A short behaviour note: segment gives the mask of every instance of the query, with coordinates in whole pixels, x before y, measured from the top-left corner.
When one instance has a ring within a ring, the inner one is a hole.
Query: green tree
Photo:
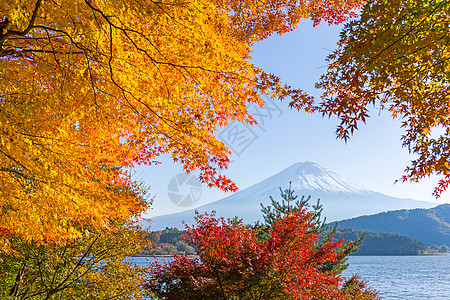
[[[176,228],[165,228],[161,233],[159,240],[160,243],[166,243],[175,244],[178,242],[182,241],[182,237],[183,232]]]
[[[317,250],[323,245],[333,241],[333,236],[337,231],[337,224],[333,227],[327,227],[326,218],[322,219],[321,215],[323,208],[318,198],[316,205],[310,205],[311,196],[306,197],[302,196],[300,200],[292,188],[290,183],[288,188],[284,190],[280,189],[281,201],[277,201],[270,195],[272,205],[266,207],[261,204],[264,222],[257,222],[254,227],[258,232],[258,236],[261,241],[267,240],[270,236],[270,231],[276,222],[283,216],[288,213],[301,211],[306,208],[310,209],[311,217],[308,222],[313,226],[309,229],[309,233],[320,235],[320,239],[314,244]],[[340,247],[337,251],[341,254],[336,262],[326,261],[319,267],[323,271],[329,271],[335,274],[341,273],[347,266],[346,261],[348,256],[353,252],[357,251],[364,238],[364,233],[359,236],[355,236],[353,241]]]

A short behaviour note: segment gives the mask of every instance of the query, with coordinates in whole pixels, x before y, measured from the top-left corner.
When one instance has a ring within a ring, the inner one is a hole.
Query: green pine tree
[[[285,214],[291,212],[299,211],[305,208],[309,210],[312,214],[311,222],[315,225],[310,231],[311,234],[318,234],[321,236],[320,240],[316,243],[315,248],[320,249],[321,245],[329,243],[336,231],[337,224],[331,228],[326,229],[326,218],[322,219],[322,214],[323,208],[318,198],[316,205],[310,205],[311,196],[306,197],[302,196],[300,200],[292,188],[291,181],[288,188],[284,190],[280,187],[281,201],[278,201],[271,197],[271,205],[267,207],[261,204],[264,222],[257,221],[253,227],[258,231],[258,237],[262,243],[270,237],[270,230],[281,217]],[[347,257],[353,252],[357,251],[364,238],[364,234],[357,237],[356,241],[349,241],[347,245],[338,250],[341,255],[336,263],[328,262],[322,264],[321,271],[336,274],[340,273],[347,268]]]

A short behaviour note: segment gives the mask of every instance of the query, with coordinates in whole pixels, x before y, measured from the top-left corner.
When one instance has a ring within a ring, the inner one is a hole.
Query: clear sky
[[[257,183],[297,162],[312,161],[338,174],[344,178],[362,187],[396,197],[450,203],[450,193],[445,193],[438,201],[431,196],[434,185],[438,182],[436,178],[427,179],[418,184],[393,182],[399,179],[412,158],[406,149],[401,147],[400,137],[402,133],[399,120],[392,120],[387,111],[379,112],[375,106],[371,117],[354,135],[347,144],[335,138],[336,119],[325,119],[318,115],[299,113],[288,108],[288,103],[274,102],[267,100],[267,109],[250,108],[259,124],[251,129],[231,123],[229,127],[219,130],[218,135],[226,144],[234,149],[229,170],[224,172],[242,189]],[[326,70],[326,57],[335,46],[341,27],[323,24],[313,28],[311,21],[306,21],[301,23],[298,29],[282,36],[274,36],[253,46],[253,62],[266,71],[280,76],[283,81],[295,87],[299,87],[318,97],[320,93],[314,89],[314,84]],[[178,186],[173,178],[182,171],[181,165],[171,162],[170,157],[160,157],[161,165],[136,168],[135,176],[143,179],[150,187],[150,192],[155,198],[148,216],[172,213],[200,206],[229,195],[216,189],[210,189],[205,186],[199,186],[191,205],[182,207],[174,203],[174,198],[168,193]],[[182,195],[188,193],[190,185],[180,185],[178,194]]]

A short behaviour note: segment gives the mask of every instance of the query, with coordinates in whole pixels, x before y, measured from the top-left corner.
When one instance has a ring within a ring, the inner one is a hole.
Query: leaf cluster
[[[450,182],[450,120],[449,116],[450,90],[450,33],[448,29],[450,25],[450,3],[445,0],[432,0],[428,1],[414,0],[369,0],[362,10],[360,19],[347,23],[342,32],[336,51],[328,57],[329,64],[328,71],[317,84],[317,88],[323,89],[322,100],[316,107],[323,115],[335,115],[341,120],[336,132],[338,137],[347,140],[361,123],[365,123],[371,106],[388,111],[394,119],[400,119],[403,130],[402,143],[414,156],[411,165],[407,167],[402,180],[416,182],[435,173],[441,178],[433,193],[437,198],[445,190]]]

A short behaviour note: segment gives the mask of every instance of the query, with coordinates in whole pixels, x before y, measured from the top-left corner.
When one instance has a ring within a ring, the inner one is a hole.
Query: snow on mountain
[[[305,162],[301,163],[297,163],[289,167],[277,174],[263,181],[269,183],[281,186],[286,186],[287,183],[292,182],[292,186],[295,190],[302,191],[316,191],[333,192],[356,193],[367,190],[355,185],[344,179],[335,173],[328,170],[312,162]]]
[[[232,217],[237,216],[244,219],[244,222],[251,223],[261,219],[261,203],[266,206],[270,204],[270,195],[275,199],[279,199],[280,192],[279,188],[286,189],[290,182],[297,195],[311,196],[310,204],[315,204],[319,198],[323,208],[323,214],[329,222],[344,219],[398,209],[429,208],[436,206],[436,203],[391,197],[383,194],[365,189],[349,182],[338,175],[312,162],[297,163],[274,175],[256,184],[227,197],[197,208],[200,213],[215,211],[217,216]],[[194,221],[194,209],[178,213],[152,217],[151,230],[157,230],[172,227],[183,228],[182,220],[191,225]]]

